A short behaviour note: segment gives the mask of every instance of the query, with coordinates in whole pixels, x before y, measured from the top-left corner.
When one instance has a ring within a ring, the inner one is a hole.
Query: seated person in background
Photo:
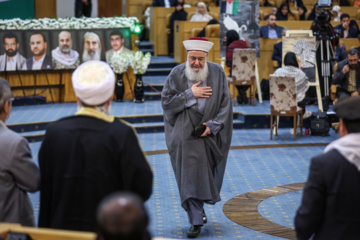
[[[129,192],[118,192],[104,198],[99,205],[97,213],[97,223],[99,231],[99,236],[98,240],[130,239],[133,240],[150,240],[151,238],[147,230],[147,227],[149,222],[149,218],[141,198],[136,195]]]
[[[186,21],[188,13],[184,10],[184,2],[182,1],[183,2],[178,1],[174,12],[172,14],[170,18],[169,25],[170,33],[168,37],[168,55],[173,55],[174,43],[174,21]]]
[[[350,49],[347,53],[347,59],[344,60],[338,63],[337,69],[334,75],[333,84],[338,84],[337,91],[339,99],[343,97],[350,96],[359,96],[360,90],[360,67],[358,51],[355,49]]]
[[[282,76],[295,77],[296,86],[297,100],[297,105],[302,108],[303,108],[303,114],[304,112],[303,118],[307,118],[312,114],[308,111],[305,111],[306,104],[305,101],[305,95],[310,85],[307,77],[304,72],[299,69],[299,66],[297,58],[294,52],[287,52],[284,58],[284,67],[277,69],[274,73],[274,75]]]
[[[351,21],[350,19],[350,23],[349,26],[352,27],[356,28],[358,33],[360,33],[359,31],[359,27],[356,20],[352,19]]]
[[[340,38],[356,38],[358,34],[358,29],[355,28],[357,27],[350,26],[350,16],[347,14],[345,13],[341,15],[340,20],[341,20],[341,24],[336,26],[337,27],[333,28],[338,30],[340,34]]]
[[[307,20],[312,21],[316,20],[318,15],[320,14],[321,9],[318,5],[317,2],[314,6],[314,7],[308,17]]]
[[[276,14],[276,18],[278,21],[282,21],[293,20],[294,18],[294,16],[291,11],[288,4],[286,3],[282,3],[278,10]]]
[[[301,204],[296,214],[294,224],[298,240],[319,239],[329,239],[333,240],[354,239],[358,239],[360,235],[360,230],[359,226],[360,218],[360,194],[359,190],[360,186],[360,156],[359,152],[360,146],[360,97],[352,97],[343,100],[339,100],[334,106],[334,110],[340,119],[340,128],[339,132],[340,138],[330,144],[325,148],[324,153],[311,159],[308,178],[304,189]]]
[[[353,5],[355,7],[360,7],[360,0],[354,0]]]
[[[306,9],[305,5],[299,5],[298,8],[299,20],[306,20],[306,19],[307,7]]]
[[[197,5],[197,9],[195,14],[191,17],[190,21],[193,22],[199,22],[203,21],[204,22],[208,22],[214,18],[210,15],[208,13],[207,7],[205,3],[203,2],[199,2]]]
[[[345,59],[346,59],[346,46],[341,42],[343,41],[339,41],[339,43],[335,48],[335,58],[337,62],[339,62]]]
[[[334,7],[333,5],[332,11],[333,17],[333,21],[338,22],[340,22],[340,17],[342,13],[341,14],[341,9],[339,5],[335,5]]]
[[[279,42],[275,44],[274,43],[274,48],[273,52],[272,59],[273,60],[278,62],[278,64],[277,68],[280,68],[282,64],[282,41]]]
[[[272,9],[272,12],[271,13],[275,15],[276,15],[276,14],[278,10],[278,9],[275,5]],[[266,20],[265,18],[264,20]]]
[[[282,34],[282,32],[284,28],[276,25],[276,16],[273,14],[269,14],[267,20],[268,25],[260,27],[260,38],[281,38]]]
[[[175,0],[154,0],[153,2],[153,6],[156,7],[164,7],[169,8],[175,6],[176,6],[177,1]]]
[[[272,59],[273,60],[278,62],[278,66],[276,67],[280,68],[282,64],[282,41],[279,42],[275,44],[274,43],[274,48],[273,52]],[[287,29],[283,29],[282,34],[282,36],[285,36],[286,32],[286,30],[289,30]]]
[[[228,30],[226,34],[226,40],[224,39],[226,43],[226,66],[230,68],[230,76],[232,76],[232,74],[233,52],[235,48],[248,48],[248,46],[247,42],[240,40],[239,41],[239,36],[237,32],[234,30]],[[246,94],[246,90],[250,87],[246,86],[236,86],[237,90],[238,90],[239,94],[237,97],[237,102],[240,104],[244,103],[246,104],[248,103],[248,99]]]

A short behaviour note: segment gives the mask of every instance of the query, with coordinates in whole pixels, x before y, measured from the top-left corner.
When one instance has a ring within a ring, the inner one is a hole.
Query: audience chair
[[[190,21],[191,17],[197,12],[189,12],[187,16],[187,21]]]
[[[210,24],[212,25],[207,25],[205,28],[205,37],[208,38],[220,38],[220,24]]]
[[[360,9],[358,9],[356,13],[356,19],[354,20],[360,20]]]
[[[208,12],[209,15],[213,17],[213,19],[214,19],[218,21],[219,21],[219,15],[216,13],[212,12]]]
[[[235,107],[236,99],[236,86],[250,86],[250,96],[249,100],[252,102],[255,107],[256,101],[255,97],[256,83],[255,79],[256,73],[255,75],[256,67],[256,49],[234,49],[233,55],[232,74],[232,81],[229,81],[229,84],[233,85],[232,96],[233,102]]]
[[[201,28],[193,28],[191,31],[191,37],[197,37],[199,33],[204,29]]]
[[[294,20],[298,21],[299,19],[299,15],[298,10],[293,10],[292,12],[294,16],[294,19],[288,19],[290,20]]]
[[[293,117],[294,140],[296,140],[296,136],[297,128],[300,128],[300,136],[302,136],[303,118],[303,109],[297,106],[296,95],[296,86],[294,77],[290,77],[270,75],[269,77],[270,89],[270,108],[271,112],[270,127],[271,125],[270,139],[272,140],[273,129],[275,128],[275,135],[277,136],[278,125],[279,117],[286,116]],[[297,123],[297,116],[300,116],[300,121],[299,126]],[[273,120],[275,116],[275,121]]]

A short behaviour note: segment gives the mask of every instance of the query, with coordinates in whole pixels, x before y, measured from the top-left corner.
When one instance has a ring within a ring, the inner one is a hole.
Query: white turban
[[[187,51],[194,51],[192,50],[200,51],[209,52],[212,47],[215,44],[211,42],[204,38],[196,37],[192,37],[188,40],[183,41],[184,46]]]
[[[102,61],[92,60],[94,61],[88,61],[82,64],[76,69],[72,75],[72,80],[73,88],[77,97],[83,102],[90,106],[97,106],[106,102],[113,95],[115,84],[115,75],[113,71],[108,64]]]

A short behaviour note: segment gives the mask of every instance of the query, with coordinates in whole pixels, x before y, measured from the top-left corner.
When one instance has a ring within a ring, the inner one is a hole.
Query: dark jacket
[[[348,64],[347,59],[343,60],[344,61],[339,62],[333,79],[333,84],[338,84],[342,90],[347,91],[348,87],[348,84],[349,72],[345,74],[343,74],[342,70],[345,65]],[[358,92],[360,93],[360,64],[358,61],[356,72],[356,87]]]
[[[281,67],[282,63],[282,40],[281,42],[274,44],[274,48],[272,58],[272,60],[274,60],[278,62],[278,67]]]
[[[298,239],[301,240],[310,238],[312,234],[316,234],[313,240],[328,239],[334,240],[341,239],[359,239],[360,233],[360,177],[360,173],[354,165],[349,163],[337,150],[332,150],[321,155],[314,157],[311,162],[309,175],[304,190],[301,205],[298,210],[295,219],[295,227]]]
[[[346,38],[357,38],[358,33],[358,29],[352,26],[350,26],[349,28],[348,37]],[[344,30],[345,30],[343,26],[340,24],[341,25],[337,25],[334,29],[338,30],[340,34],[340,38],[344,38]]]
[[[43,62],[41,69],[51,69],[53,68],[53,64],[52,59],[50,56],[46,55]],[[31,58],[30,58],[26,60],[26,64],[27,70],[32,70],[33,60],[32,56]]]
[[[235,48],[239,48],[244,49],[242,48],[247,48],[247,45],[245,41],[240,40],[236,40],[229,44],[229,45],[226,49],[226,66],[232,68],[233,52]]]
[[[260,27],[260,38],[268,38],[269,32],[268,25]],[[281,38],[282,36],[282,32],[284,28],[276,25],[275,28],[277,35],[278,38]]]
[[[39,154],[39,162],[41,178],[40,199],[39,227],[96,232],[96,210],[101,200],[106,196],[117,191],[129,191],[135,193],[145,201],[150,197],[152,190],[152,172],[149,164],[146,159],[133,129],[118,119],[110,122],[97,118],[83,115],[79,115],[61,119],[48,126]]]
[[[153,2],[153,6],[161,7],[165,7],[165,0],[154,0]],[[176,6],[177,2],[177,0],[169,0],[170,4],[170,6]]]

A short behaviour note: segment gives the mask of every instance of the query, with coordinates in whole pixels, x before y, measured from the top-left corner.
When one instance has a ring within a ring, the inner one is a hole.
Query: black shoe
[[[192,225],[188,231],[187,233],[187,237],[190,238],[195,238],[200,234],[201,230],[201,225]]]
[[[207,217],[204,210],[203,211],[203,223],[206,224],[207,222]]]
[[[242,104],[243,102],[242,97],[240,91],[237,97],[237,102],[238,104]]]
[[[243,104],[248,104],[249,101],[248,100],[246,93],[247,92],[243,90],[241,91],[242,101],[245,103]]]

